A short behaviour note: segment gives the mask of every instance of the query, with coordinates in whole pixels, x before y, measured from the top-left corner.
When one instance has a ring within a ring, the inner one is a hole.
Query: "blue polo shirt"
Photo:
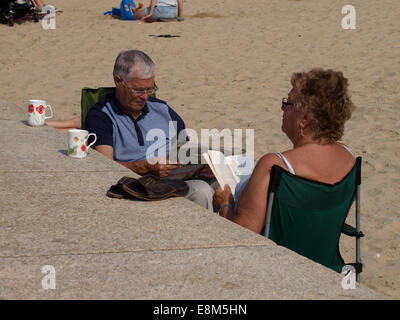
[[[185,125],[183,121],[176,112],[169,107],[164,101],[150,97],[144,107],[140,116],[136,120],[127,114],[116,98],[113,92],[102,97],[98,103],[89,110],[86,120],[86,129],[91,133],[96,133],[97,140],[94,146],[103,145],[109,145],[113,147],[114,153],[114,160],[127,162],[143,160],[147,158],[156,157],[162,157],[168,155],[170,141],[177,139],[180,132],[185,129]]]

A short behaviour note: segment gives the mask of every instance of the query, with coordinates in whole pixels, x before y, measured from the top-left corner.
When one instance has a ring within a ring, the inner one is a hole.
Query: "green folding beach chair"
[[[81,96],[81,128],[85,128],[85,124],[87,115],[90,108],[94,106],[100,99],[102,96],[112,92],[115,90],[115,87],[101,87],[96,89],[85,87],[82,89]],[[155,93],[150,96],[152,97],[156,97]]]
[[[360,211],[361,157],[358,157],[353,168],[342,181],[331,185],[308,180],[292,174],[277,165],[272,166],[267,206],[266,222],[263,234],[275,242],[340,273],[345,264],[339,250],[339,240],[342,233],[356,238],[356,262],[349,264],[355,268],[357,282],[360,282],[360,273],[362,269],[360,254],[360,238],[364,236],[360,229]],[[356,229],[348,225],[344,222],[355,198],[356,204],[355,208],[356,214]]]
[[[95,105],[100,99],[102,96],[112,92],[115,90],[115,87],[102,87],[97,89],[89,88],[86,87],[82,89],[81,98],[81,128],[85,128],[85,124],[87,115],[91,107]]]

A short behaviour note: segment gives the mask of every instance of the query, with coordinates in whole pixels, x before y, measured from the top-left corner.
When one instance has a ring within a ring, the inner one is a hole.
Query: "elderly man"
[[[166,161],[155,163],[146,157],[148,149],[155,142],[146,140],[147,133],[153,129],[163,130],[166,138],[165,145],[168,145],[168,141],[176,139],[181,131],[185,129],[184,120],[163,101],[149,96],[157,90],[154,82],[155,76],[155,65],[149,56],[139,50],[132,50],[119,53],[115,62],[113,75],[116,88],[114,93],[103,96],[97,104],[90,109],[86,121],[86,129],[98,136],[94,148],[99,152],[125,166],[140,175],[151,174],[161,177],[168,176],[170,172],[180,165]],[[185,197],[212,211],[212,199],[214,191],[207,183],[201,180],[186,180],[189,187],[189,192]],[[170,131],[172,122],[174,130]]]

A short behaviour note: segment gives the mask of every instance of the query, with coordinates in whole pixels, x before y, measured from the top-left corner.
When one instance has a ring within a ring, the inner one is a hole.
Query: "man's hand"
[[[149,164],[149,172],[154,175],[160,177],[165,177],[169,175],[174,169],[181,167],[181,163],[173,163],[168,161],[170,160],[165,160],[165,161],[154,163],[156,164]]]
[[[203,176],[208,179],[212,179],[215,178],[215,177],[212,171],[209,166],[210,165],[206,165],[199,171],[199,175]]]

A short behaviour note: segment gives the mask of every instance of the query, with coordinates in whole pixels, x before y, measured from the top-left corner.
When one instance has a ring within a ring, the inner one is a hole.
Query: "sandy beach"
[[[185,120],[186,126],[199,133],[201,129],[254,129],[255,160],[266,153],[291,149],[290,142],[281,131],[281,100],[291,90],[290,77],[293,72],[306,71],[313,67],[331,68],[342,71],[349,80],[352,98],[357,107],[352,118],[346,125],[343,141],[358,155],[363,156],[361,203],[361,227],[366,236],[360,244],[364,270],[361,276],[361,282],[378,292],[400,300],[400,127],[399,91],[400,73],[400,1],[351,0],[356,12],[356,29],[344,30],[341,25],[343,6],[350,3],[339,0],[278,0],[245,2],[237,0],[222,1],[198,0],[184,1],[184,21],[149,23],[118,20],[102,14],[113,7],[119,7],[119,0],[78,1],[49,0],[48,3],[64,11],[56,15],[56,29],[44,30],[41,23],[26,22],[10,27],[0,24],[0,69],[0,98],[14,103],[16,107],[26,111],[28,99],[44,99],[53,107],[54,119],[67,119],[80,114],[81,88],[87,87],[113,86],[112,70],[115,58],[120,51],[128,49],[139,49],[149,54],[156,64],[157,97],[166,101]],[[355,258],[355,240],[342,237],[341,248],[345,261],[352,262]],[[347,222],[354,225],[354,214],[352,209]],[[165,34],[177,37],[156,37]]]

